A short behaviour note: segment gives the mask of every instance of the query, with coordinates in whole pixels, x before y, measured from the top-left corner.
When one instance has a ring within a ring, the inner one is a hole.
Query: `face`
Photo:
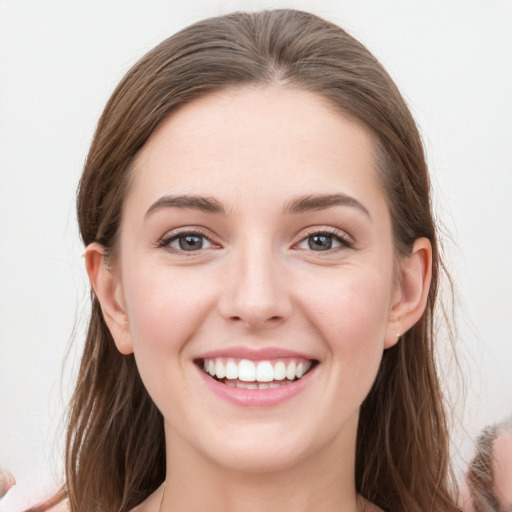
[[[359,409],[375,378],[384,349],[397,341],[393,313],[400,296],[394,261],[389,211],[376,175],[371,139],[359,124],[335,112],[318,95],[276,87],[242,89],[209,95],[175,111],[155,132],[136,158],[132,184],[124,206],[115,284],[120,316],[125,315],[125,326],[114,337],[121,351],[134,352],[143,383],[165,418],[167,449],[176,454],[195,453],[198,457],[226,468],[256,471],[285,468],[325,453],[353,453]]]

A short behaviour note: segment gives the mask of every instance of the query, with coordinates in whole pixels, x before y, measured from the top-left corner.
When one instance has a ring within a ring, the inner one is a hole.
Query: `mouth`
[[[211,378],[224,385],[241,389],[260,390],[273,389],[285,386],[298,381],[310,372],[317,365],[319,361],[300,358],[284,358],[273,360],[262,360],[256,361],[248,359],[243,359],[220,357],[214,357],[195,360],[198,367]]]

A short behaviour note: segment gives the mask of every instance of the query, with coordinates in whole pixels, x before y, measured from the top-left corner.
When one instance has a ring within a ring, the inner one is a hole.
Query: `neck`
[[[278,469],[255,472],[223,467],[209,460],[199,456],[185,443],[168,443],[167,450],[168,467],[165,487],[162,491],[160,512],[203,512],[206,508],[212,512],[258,512],[262,510],[270,510],[282,512],[353,512],[361,510],[354,484],[355,448],[355,433],[349,441],[341,436],[321,451],[316,451],[314,456],[305,456],[291,465]]]

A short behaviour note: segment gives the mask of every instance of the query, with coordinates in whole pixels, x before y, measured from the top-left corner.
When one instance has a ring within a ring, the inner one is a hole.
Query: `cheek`
[[[353,344],[360,346],[363,340],[363,345],[382,344],[390,310],[390,285],[391,279],[383,279],[382,273],[366,271],[349,273],[331,280],[329,284],[316,299],[310,302],[310,309],[313,315],[318,318],[318,325],[323,327],[329,334],[329,338],[334,342],[334,346],[349,346]]]
[[[181,279],[178,273],[170,273],[168,269],[159,269],[153,267],[150,271],[132,279],[125,287],[125,292],[127,299],[127,310],[134,347],[135,354],[141,358],[144,353],[156,355],[179,354],[201,323],[201,317],[209,302],[207,290],[197,282]]]
[[[155,270],[144,278],[132,280],[125,288],[127,299],[127,309],[136,363],[142,380],[150,396],[161,411],[179,407],[182,401],[186,402],[188,394],[183,379],[185,363],[191,364],[185,356],[189,340],[193,338],[200,323],[205,299],[194,284],[182,282],[178,279],[169,280],[168,272]]]
[[[308,314],[321,334],[330,353],[337,372],[344,377],[348,389],[359,386],[365,381],[364,387],[370,387],[378,370],[384,349],[384,341],[390,310],[392,277],[377,271],[348,272],[337,279],[332,279],[324,292],[308,303]]]

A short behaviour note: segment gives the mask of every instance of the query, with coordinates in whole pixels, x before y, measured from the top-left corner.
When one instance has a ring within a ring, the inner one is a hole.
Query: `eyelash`
[[[354,243],[351,238],[335,229],[324,228],[320,230],[316,229],[312,229],[303,236],[293,247],[305,242],[312,237],[317,236],[325,236],[334,240],[340,244],[339,246],[322,251],[315,251],[310,248],[311,252],[322,252],[331,253],[338,250],[354,248]],[[158,248],[164,248],[170,251],[184,254],[189,253],[191,255],[207,248],[200,247],[200,249],[189,251],[182,249],[173,248],[169,245],[173,242],[178,240],[182,237],[199,237],[207,241],[214,246],[215,244],[207,234],[199,229],[192,229],[170,233],[165,236],[156,244]]]
[[[312,237],[317,236],[326,236],[338,242],[339,242],[340,246],[334,248],[330,248],[324,251],[314,251],[310,248],[311,252],[320,252],[331,253],[340,250],[346,249],[350,249],[354,248],[354,243],[352,239],[347,235],[333,228],[325,228],[323,229],[313,228],[303,236],[299,242],[295,246],[305,242]]]
[[[199,229],[195,228],[171,233],[166,235],[157,243],[157,247],[166,249],[173,252],[186,254],[187,253],[193,254],[198,252],[202,249],[189,251],[181,249],[174,248],[170,246],[171,242],[178,240],[183,237],[198,237],[208,241],[210,244],[215,245],[211,239],[209,235]]]

